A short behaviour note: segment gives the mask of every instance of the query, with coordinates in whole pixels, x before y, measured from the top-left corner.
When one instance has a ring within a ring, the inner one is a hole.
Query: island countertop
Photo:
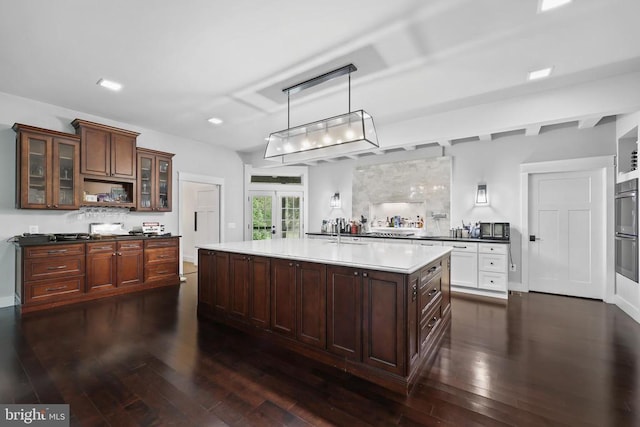
[[[308,239],[302,239],[278,239],[234,242],[199,245],[198,248],[216,251],[240,253],[248,255],[272,257],[369,269],[399,273],[410,274],[450,252],[453,248],[447,247],[428,247],[416,245],[400,245],[391,243],[375,242],[339,242]]]

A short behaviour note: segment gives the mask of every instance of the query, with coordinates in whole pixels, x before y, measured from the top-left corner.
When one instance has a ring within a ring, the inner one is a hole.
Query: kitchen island
[[[279,239],[204,245],[199,247],[198,290],[198,315],[250,332],[271,344],[287,348],[397,392],[407,393],[422,366],[435,355],[451,317],[450,302],[450,248],[403,245],[402,249],[390,243],[339,243],[309,239]]]

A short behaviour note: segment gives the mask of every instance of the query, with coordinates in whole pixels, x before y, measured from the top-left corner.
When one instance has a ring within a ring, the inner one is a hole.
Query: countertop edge
[[[478,243],[487,243],[510,244],[511,240],[495,239],[467,238],[454,238],[446,236],[422,236],[418,235],[396,236],[379,236],[368,234],[341,234],[341,237],[356,237],[361,238],[384,239],[409,240],[423,240],[427,241],[431,240],[440,241],[465,242]],[[307,232],[306,236],[316,236],[337,237],[337,233]]]

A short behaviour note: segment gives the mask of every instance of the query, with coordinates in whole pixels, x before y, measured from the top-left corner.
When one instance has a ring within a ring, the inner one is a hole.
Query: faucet
[[[336,219],[337,225],[337,243],[340,244],[341,242],[341,221],[337,220]]]

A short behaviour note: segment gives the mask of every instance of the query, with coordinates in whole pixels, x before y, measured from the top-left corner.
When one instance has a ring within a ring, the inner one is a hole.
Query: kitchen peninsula
[[[451,248],[404,245],[402,249],[390,243],[331,242],[311,239],[278,239],[203,245],[199,247],[198,292],[198,314],[256,335],[268,341],[398,392],[407,393],[421,366],[436,353],[442,336],[451,319],[449,278]]]

